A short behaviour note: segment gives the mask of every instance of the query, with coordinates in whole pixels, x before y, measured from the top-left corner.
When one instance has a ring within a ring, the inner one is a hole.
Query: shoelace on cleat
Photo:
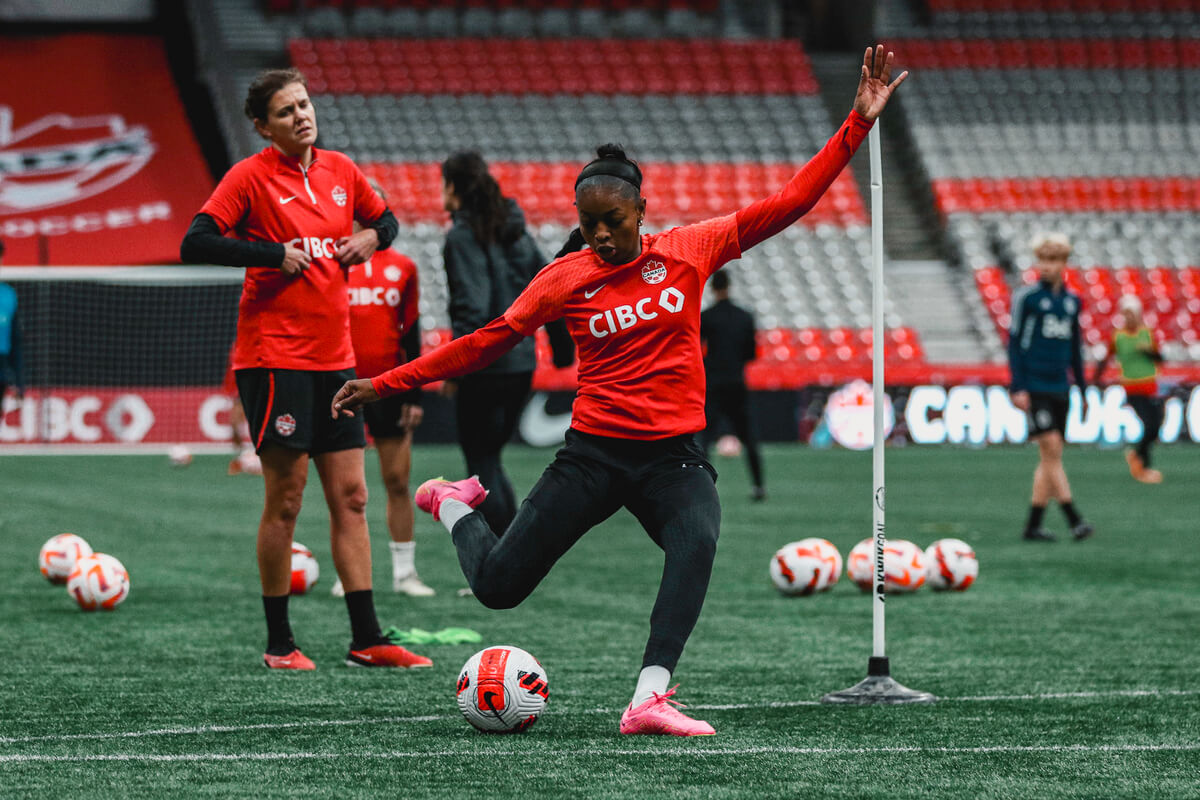
[[[661,694],[657,692],[652,692],[655,701],[655,705],[663,704],[667,704],[675,706],[679,708],[687,708],[686,704],[671,699],[675,694],[679,684],[674,685],[676,686],[670,688],[667,692]]]

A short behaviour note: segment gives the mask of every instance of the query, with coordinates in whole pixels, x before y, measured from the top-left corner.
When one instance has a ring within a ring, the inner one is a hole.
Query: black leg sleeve
[[[686,643],[699,617],[707,589],[715,556],[720,524],[720,504],[712,474],[700,466],[675,464],[674,469],[658,473],[640,493],[641,497],[631,508],[651,537],[664,551],[664,565],[661,582],[650,620],[650,636],[643,656],[643,667],[655,665],[674,671]]]
[[[459,521],[454,527],[452,536],[463,572],[478,600],[489,608],[511,608],[522,602],[536,587],[556,562],[588,530],[611,516],[620,507],[612,489],[613,477],[595,464],[576,459],[560,451],[523,504],[512,523],[498,539],[489,527],[483,515],[477,511]]]

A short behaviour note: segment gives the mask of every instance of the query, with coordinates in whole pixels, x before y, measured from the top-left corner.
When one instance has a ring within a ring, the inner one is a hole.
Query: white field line
[[[587,749],[569,748],[551,752],[562,755],[592,757],[615,756],[664,756],[669,758],[739,756],[765,754],[829,756],[918,754],[1099,753],[1156,752],[1200,752],[1200,742],[1176,743],[1096,745],[1071,744],[1057,745],[1010,745],[958,747],[812,747],[766,746],[735,748],[706,748],[686,749],[681,747],[618,749],[591,748]],[[462,757],[461,750],[438,750],[434,751],[399,751],[328,753],[312,752],[288,753],[94,754],[70,755],[0,755],[0,763],[109,762],[253,762],[319,760]],[[549,753],[546,748],[523,748],[504,751],[488,750],[488,757],[532,757],[543,760]]]
[[[263,723],[240,725],[212,725],[162,728],[141,731],[8,737],[0,737],[0,745],[39,742],[61,742],[85,740],[128,739],[162,736],[182,736],[269,730],[302,729],[343,726],[436,722],[459,718],[456,714],[378,717],[337,720],[317,720],[296,722]],[[1049,700],[1094,699],[1124,697],[1162,698],[1199,695],[1200,690],[1178,690],[1135,689],[1003,695],[988,695],[939,698],[942,703],[969,702],[1027,702]],[[823,705],[815,700],[797,700],[734,704],[695,704],[687,706],[693,711],[718,711],[817,706]],[[618,714],[624,709],[593,708],[589,709],[573,709],[561,713]]]

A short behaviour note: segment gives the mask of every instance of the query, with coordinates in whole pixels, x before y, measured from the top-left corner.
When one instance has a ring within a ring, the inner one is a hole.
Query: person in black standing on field
[[[722,417],[727,419],[744,446],[753,484],[751,498],[756,501],[764,500],[766,496],[760,453],[750,420],[747,389],[744,376],[745,364],[757,358],[755,321],[751,313],[734,304],[729,298],[730,276],[724,271],[715,273],[709,282],[716,302],[701,314],[700,334],[705,346],[704,364],[706,376],[706,427],[703,437],[706,451],[716,437],[718,420]]]
[[[442,249],[449,291],[449,312],[454,339],[472,332],[502,315],[547,261],[526,228],[524,214],[513,199],[504,197],[481,155],[475,152],[456,152],[442,163],[443,205],[453,221]],[[517,498],[501,464],[501,450],[513,435],[530,392],[536,360],[534,340],[531,336],[486,368],[462,378],[447,392],[455,395],[458,436],[468,473],[477,475],[490,492],[480,509],[492,530],[504,531],[517,513]],[[554,349],[554,364],[561,367],[573,362],[573,346],[563,324],[560,331],[547,326]]]

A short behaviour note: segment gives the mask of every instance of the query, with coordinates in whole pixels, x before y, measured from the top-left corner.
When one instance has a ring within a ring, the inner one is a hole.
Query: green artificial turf
[[[946,535],[967,540],[978,552],[981,577],[967,593],[894,595],[887,604],[888,652],[896,679],[942,698],[933,706],[848,708],[819,705],[818,698],[864,678],[871,641],[871,602],[846,580],[814,598],[783,598],[770,584],[767,561],[778,546],[806,536],[826,536],[845,553],[870,532],[870,454],[777,445],[765,449],[770,499],[752,504],[742,461],[717,459],[724,510],[720,547],[705,610],[673,679],[690,712],[713,723],[719,735],[699,740],[619,736],[616,723],[637,678],[662,556],[624,511],[584,538],[519,609],[494,612],[455,592],[465,585],[447,535],[424,514],[417,519],[418,567],[438,596],[411,600],[391,593],[378,468],[368,451],[378,608],[383,623],[434,630],[459,625],[482,632],[485,644],[517,644],[542,660],[551,682],[548,711],[527,733],[516,736],[479,735],[464,722],[453,703],[456,672],[479,645],[413,647],[435,659],[434,669],[414,672],[352,669],[341,663],[349,640],[345,604],[327,593],[334,579],[322,498],[313,474],[295,537],[315,551],[324,572],[313,592],[291,601],[298,644],[319,664],[316,673],[269,673],[259,662],[265,637],[253,549],[262,490],[256,478],[225,475],[226,458],[207,455],[183,470],[169,467],[165,457],[0,457],[0,562],[9,567],[0,589],[0,797],[786,797],[1184,798],[1200,796],[1200,556],[1197,549],[1200,452],[1190,446],[1160,447],[1161,487],[1134,483],[1117,450],[1068,448],[1067,462],[1079,509],[1097,526],[1094,540],[1046,544],[1021,542],[1034,448],[896,449],[888,451],[888,534],[924,545]],[[124,562],[132,576],[130,598],[112,613],[84,613],[36,571],[36,553],[47,537],[72,531]],[[413,482],[435,475],[461,476],[461,458],[452,447],[418,447]],[[519,493],[530,487],[554,452],[513,447],[506,458]],[[1047,526],[1065,536],[1063,517],[1052,507]]]

